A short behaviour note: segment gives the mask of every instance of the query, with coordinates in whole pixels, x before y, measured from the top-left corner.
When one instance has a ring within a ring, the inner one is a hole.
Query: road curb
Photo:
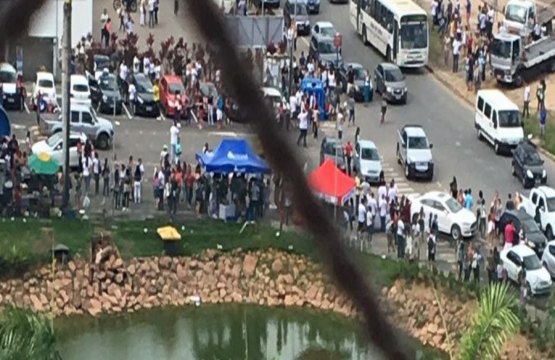
[[[426,64],[425,68],[428,72],[432,74],[436,80],[437,80],[457,96],[463,99],[464,102],[471,106],[474,106],[474,103],[467,99],[462,92],[455,87],[451,85],[451,83],[442,77],[435,73],[434,69],[430,66]],[[555,162],[555,155],[550,153],[541,146],[537,145],[537,147],[540,153],[551,160],[551,161]]]

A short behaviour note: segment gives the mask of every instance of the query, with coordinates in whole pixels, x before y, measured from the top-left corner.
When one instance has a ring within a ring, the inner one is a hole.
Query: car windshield
[[[524,160],[527,165],[536,166],[536,165],[540,165],[544,164],[538,153],[534,150],[532,151],[526,151],[524,154]]]
[[[513,21],[524,24],[526,21],[526,16],[527,8],[519,4],[509,4],[511,5],[507,5],[505,13],[505,19],[511,21]]]
[[[537,256],[534,254],[535,255],[524,256],[523,259],[523,265],[526,270],[537,270],[543,267],[539,260]]]
[[[336,50],[332,42],[330,41],[323,41],[318,44],[318,49],[319,53],[324,54],[332,54],[336,52]]]
[[[168,85],[170,94],[174,94],[174,95],[178,94],[182,94],[186,91],[185,90],[182,84],[178,83],[171,83]]]
[[[14,72],[6,71],[0,71],[0,83],[15,83],[16,81],[16,75]]]
[[[502,111],[498,111],[498,116],[499,126],[502,127],[507,127],[512,128],[521,126],[521,115],[519,111],[515,110],[500,110]]]
[[[449,197],[445,202],[445,204],[451,213],[456,213],[462,210],[463,208],[458,202],[451,197]]]
[[[73,86],[73,90],[77,92],[88,92],[88,86],[83,84],[74,84]]]
[[[295,4],[294,8],[292,5],[291,10],[291,15],[308,15],[306,5],[299,3],[295,3]]]
[[[401,21],[400,35],[401,39],[401,48],[406,49],[424,49],[428,47],[428,24],[426,15],[414,15],[403,17]]]
[[[510,58],[511,56],[511,47],[512,45],[510,41],[507,41],[499,39],[494,39],[491,46],[491,54],[498,57],[505,58]]]
[[[393,69],[389,69],[385,70],[385,81],[388,82],[400,82],[404,80],[405,78],[401,71],[397,68],[391,68]]]
[[[49,137],[46,141],[47,145],[52,148],[53,147],[55,146],[62,137],[62,133],[60,132],[58,132]]]
[[[136,89],[138,93],[153,93],[153,87],[151,83],[147,80],[144,78],[136,78]]]
[[[201,84],[200,85],[200,89],[201,93],[205,96],[217,97],[217,91],[214,85],[213,84],[203,83]]]
[[[429,145],[427,140],[426,137],[409,137],[408,146],[411,149],[429,149]]]
[[[100,78],[100,83],[99,85],[102,90],[109,91],[116,91],[118,90],[117,83],[114,76],[105,76]]]
[[[355,67],[357,68],[353,68],[353,71],[355,80],[365,80],[365,74],[364,69],[360,67]]]
[[[54,86],[53,82],[50,80],[46,79],[42,79],[38,81],[38,86],[44,88],[53,88]]]
[[[331,142],[326,145],[326,154],[333,156],[343,157],[343,147],[337,143]]]
[[[334,28],[329,26],[327,27],[321,27],[321,29],[320,33],[324,36],[335,36],[336,32]]]
[[[526,234],[527,233],[528,234],[535,233],[540,231],[534,219],[529,219],[522,222],[522,226]]]
[[[380,160],[379,154],[375,148],[362,148],[361,151],[361,159],[364,160],[369,160],[376,161]]]

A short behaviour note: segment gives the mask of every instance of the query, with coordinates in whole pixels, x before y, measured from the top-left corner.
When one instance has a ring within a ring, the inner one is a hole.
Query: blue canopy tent
[[[270,169],[266,162],[256,154],[245,139],[223,139],[213,152],[209,153],[196,153],[196,159],[207,172],[226,173],[238,172],[241,173],[269,173]]]
[[[301,83],[301,91],[310,95],[314,93],[315,95],[319,110],[322,115],[322,119],[328,119],[328,113],[326,109],[326,97],[324,85],[322,81],[316,78],[304,78]]]
[[[11,134],[11,126],[9,118],[7,113],[4,108],[0,106],[0,137],[4,137],[12,135]]]

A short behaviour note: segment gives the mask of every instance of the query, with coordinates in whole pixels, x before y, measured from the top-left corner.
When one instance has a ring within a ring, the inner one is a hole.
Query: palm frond
[[[35,313],[30,310],[11,307],[7,307],[0,316],[0,360],[9,359],[41,359],[50,360],[59,359],[60,357],[55,347],[56,339],[48,319],[44,316]]]
[[[473,360],[477,359],[490,360],[498,359],[502,346],[509,337],[515,334],[520,325],[520,320],[512,310],[516,303],[516,298],[508,292],[508,288],[507,284],[497,283],[489,286],[482,291],[479,302],[479,307],[478,312],[474,314],[467,332],[462,337],[457,358],[460,360]]]

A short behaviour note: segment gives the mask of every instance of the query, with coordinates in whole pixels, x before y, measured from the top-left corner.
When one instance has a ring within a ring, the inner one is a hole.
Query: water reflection
[[[217,359],[300,359],[304,360],[347,359],[357,360],[376,358],[367,348],[365,342],[357,334],[357,329],[353,323],[336,315],[302,309],[279,309],[240,305],[203,306],[196,308],[175,308],[97,319],[82,317],[57,320],[57,327],[60,337],[60,350],[65,360],[78,359],[82,360],[111,359],[125,360],[162,359],[200,359],[204,360]]]

